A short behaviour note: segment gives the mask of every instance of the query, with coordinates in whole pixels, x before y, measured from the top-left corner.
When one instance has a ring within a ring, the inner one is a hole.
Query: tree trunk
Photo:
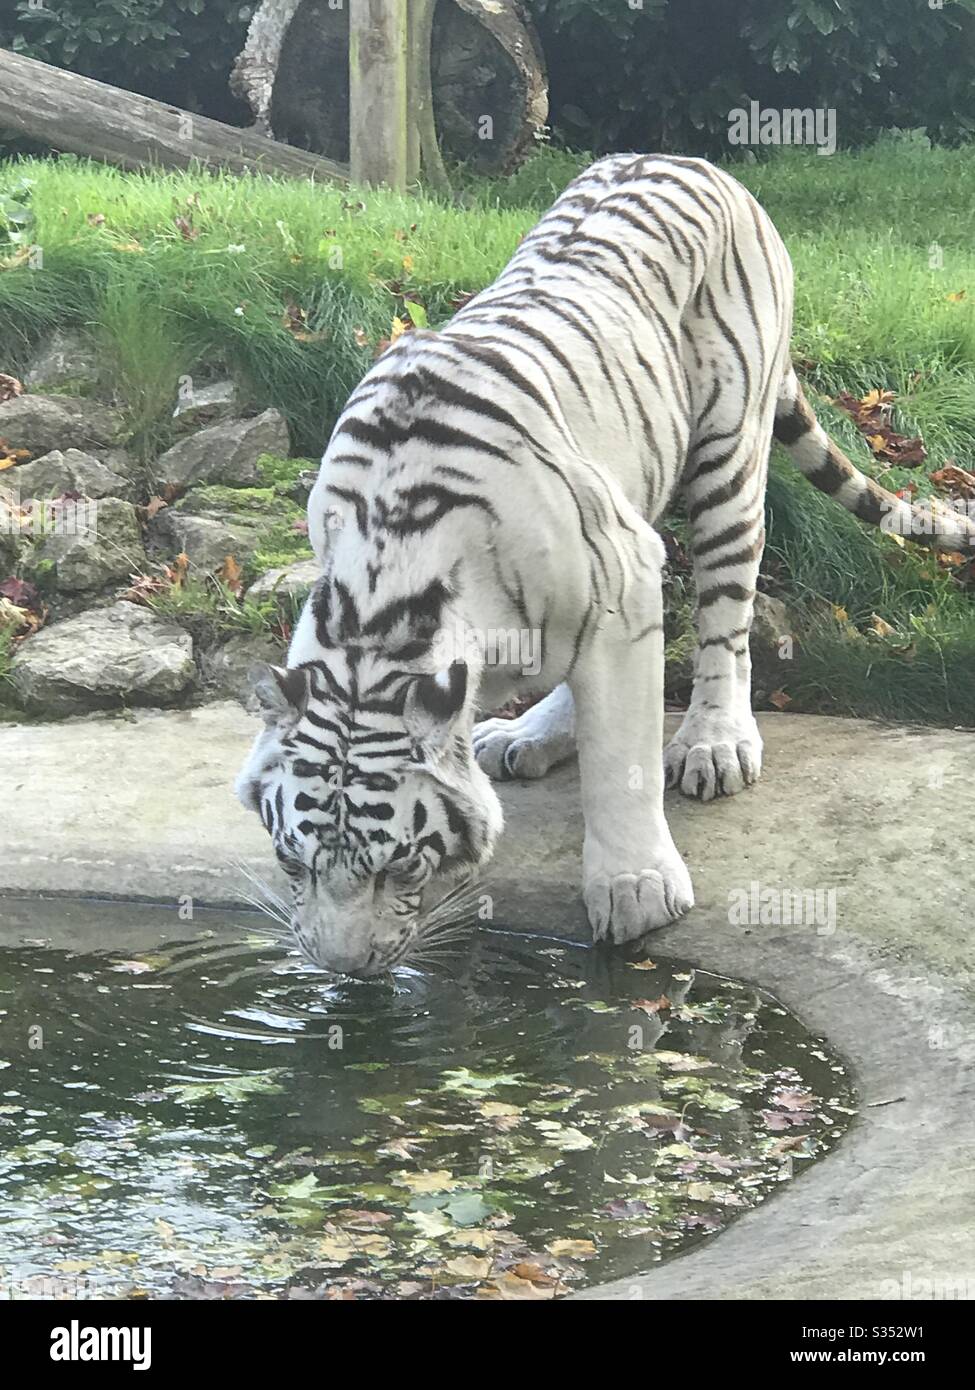
[[[320,155],[289,147],[250,130],[242,130],[70,72],[0,49],[0,127],[44,142],[55,149],[92,157],[130,170],[150,167],[185,168],[196,162],[240,172],[260,172],[298,178],[347,182],[349,169]]]
[[[534,134],[547,121],[547,90],[543,56],[535,31],[520,0],[411,0],[413,27],[432,21],[431,66],[432,112],[419,110],[420,130],[428,133],[421,154],[433,186],[445,186],[429,123],[432,115],[439,148],[452,159],[473,160],[483,172],[504,172],[516,166],[534,146]],[[232,81],[236,91],[248,101],[257,119],[279,139],[344,162],[349,156],[349,3],[336,7],[328,0],[263,0],[256,11]],[[408,173],[416,172],[416,144],[408,145]],[[411,54],[411,83],[417,84],[417,51]]]
[[[449,195],[451,191],[450,182],[444,164],[437,134],[432,84],[432,50],[434,18],[438,0],[412,0],[411,29],[412,56],[414,80],[412,117],[415,123],[420,155],[420,166],[430,187],[441,194]]]

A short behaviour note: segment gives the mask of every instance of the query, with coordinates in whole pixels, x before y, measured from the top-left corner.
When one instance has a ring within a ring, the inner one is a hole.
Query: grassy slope
[[[403,305],[401,290],[414,291],[435,323],[449,316],[454,295],[479,288],[501,269],[522,234],[578,165],[576,158],[547,152],[509,181],[465,188],[462,208],[375,192],[364,196],[304,185],[197,175],[130,175],[69,160],[20,164],[0,175],[12,186],[25,175],[32,180],[33,240],[43,248],[44,270],[11,268],[0,274],[0,319],[9,370],[44,326],[70,318],[98,332],[133,427],[150,449],[165,441],[166,408],[178,376],[200,362],[225,363],[244,372],[256,404],[276,403],[289,415],[299,451],[318,453],[336,412]],[[898,427],[925,435],[931,471],[951,458],[969,468],[975,461],[975,258],[970,242],[975,176],[972,151],[932,151],[912,142],[893,142],[865,153],[824,158],[798,151],[736,171],[770,211],[790,247],[798,274],[795,349],[810,386],[824,394],[882,386],[898,393]],[[905,716],[975,725],[975,603],[925,556],[865,531],[778,462],[770,486],[770,559],[784,570],[810,624],[781,680],[796,707]],[[857,463],[892,485],[923,478],[925,470],[879,474],[866,447],[843,416],[820,403],[827,424]],[[303,309],[312,341],[300,341],[282,325],[289,301]],[[862,635],[873,612],[898,629],[888,640]],[[174,224],[177,215],[191,220],[195,235],[187,239]],[[934,245],[941,247],[942,269],[929,268]],[[835,620],[832,604],[844,606],[851,623]]]

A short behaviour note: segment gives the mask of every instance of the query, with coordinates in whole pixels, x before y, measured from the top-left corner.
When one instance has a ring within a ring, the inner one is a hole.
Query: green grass
[[[14,628],[9,625],[0,624],[0,703],[3,702],[5,693],[9,690],[8,684],[13,651],[14,633]]]
[[[280,636],[282,618],[293,620],[295,614],[283,611],[276,598],[253,600],[246,597],[239,598],[215,576],[208,575],[202,578],[189,578],[179,587],[175,586],[151,598],[147,604],[153,611],[178,623],[191,632],[195,641],[205,647],[212,647],[229,635]]]
[[[255,402],[277,404],[290,419],[296,449],[318,455],[335,416],[404,306],[402,290],[418,292],[433,322],[450,316],[454,294],[478,289],[496,274],[534,218],[530,210],[476,213],[426,200],[377,193],[362,195],[318,185],[205,174],[128,174],[83,161],[65,160],[12,163],[0,175],[0,191],[28,179],[33,241],[43,252],[43,269],[15,265],[0,274],[0,325],[12,365],[22,361],[32,341],[51,323],[74,321],[96,332],[105,347],[111,374],[133,430],[158,447],[157,433],[180,373],[225,366],[240,372]],[[309,342],[299,339],[284,326],[289,303],[303,310]],[[192,224],[184,236],[176,219]]]
[[[411,293],[423,303],[434,326],[449,317],[456,296],[478,290],[496,275],[539,214],[586,158],[547,149],[507,180],[458,179],[458,202],[199,173],[132,175],[71,159],[22,161],[0,168],[0,189],[22,199],[34,215],[28,238],[43,249],[42,270],[17,264],[24,243],[11,243],[0,279],[0,327],[7,350],[1,370],[17,370],[37,336],[54,323],[79,323],[97,336],[136,447],[149,459],[171,437],[170,403],[179,375],[236,372],[253,406],[277,405],[289,417],[295,450],[317,458],[339,410]],[[927,474],[950,460],[975,467],[975,161],[972,150],[931,150],[918,140],[888,140],[865,152],[824,157],[794,149],[734,170],[772,215],[794,257],[797,286],[794,352],[826,425],[859,466],[893,487],[915,480],[924,494]],[[796,607],[800,641],[783,682],[793,707],[975,724],[975,599],[921,551],[868,532],[777,460],[770,485],[768,575]],[[844,390],[860,394],[877,386],[897,393],[896,427],[925,437],[929,457],[924,469],[881,471],[850,421],[824,399]],[[281,533],[260,560],[293,558],[296,540],[281,506]],[[303,460],[264,474],[280,503]],[[667,633],[675,653],[686,645],[687,606],[683,599]],[[298,337],[285,326],[289,304],[302,310],[304,334]],[[875,613],[897,630],[887,640],[868,633]],[[833,606],[845,608],[849,621],[836,621]]]

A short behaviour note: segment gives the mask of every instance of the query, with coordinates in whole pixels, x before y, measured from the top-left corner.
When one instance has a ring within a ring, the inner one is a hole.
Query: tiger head
[[[258,812],[272,840],[278,862],[290,885],[290,926],[301,950],[314,964],[336,973],[364,977],[383,973],[418,951],[427,917],[450,878],[470,875],[490,857],[502,826],[502,809],[489,780],[474,762],[470,738],[473,710],[468,699],[468,666],[456,660],[443,673],[412,674],[383,667],[375,657],[332,649],[318,660],[290,669],[262,666],[251,674],[265,724],[238,779],[236,792],[245,806]]]

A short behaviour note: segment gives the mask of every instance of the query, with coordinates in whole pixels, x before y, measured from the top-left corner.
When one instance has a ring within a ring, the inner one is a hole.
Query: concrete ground
[[[844,1055],[854,1068],[862,1112],[838,1150],[718,1237],[638,1280],[588,1291],[583,1299],[975,1297],[975,854],[968,848],[975,817],[975,735],[781,714],[762,717],[767,762],[762,784],[740,797],[706,806],[669,796],[671,824],[694,877],[698,905],[684,921],[656,935],[653,949],[766,987]],[[244,884],[235,860],[269,870],[268,845],[258,821],[238,807],[229,788],[254,727],[236,704],[0,729],[0,892],[137,897],[171,904],[152,915],[152,932],[187,934],[172,904],[189,896],[196,904],[237,902]],[[543,782],[503,788],[508,830],[488,878],[500,924],[552,935],[586,935],[577,889],[581,824],[575,768],[565,767]],[[729,896],[754,884],[762,890],[835,891],[834,908],[807,925],[735,925]],[[70,936],[73,909],[68,903],[27,904],[0,898],[0,941],[38,935],[38,920],[58,920]]]

